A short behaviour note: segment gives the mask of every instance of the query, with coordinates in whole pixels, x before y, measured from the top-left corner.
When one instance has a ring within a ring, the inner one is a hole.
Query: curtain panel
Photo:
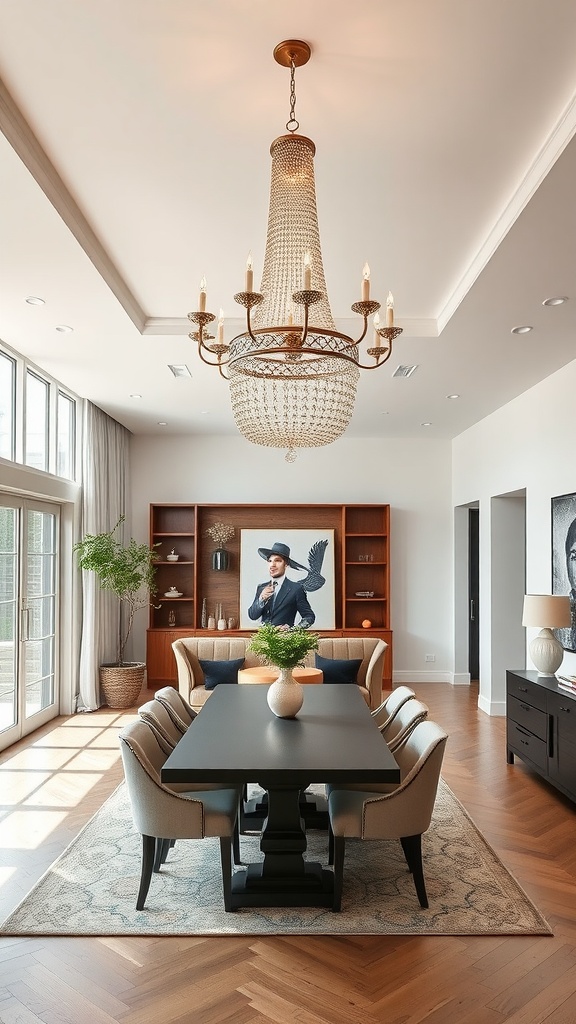
[[[130,433],[127,429],[90,402],[85,401],[83,431],[81,533],[94,535],[111,530],[123,514],[130,523],[129,493],[129,473]],[[113,594],[101,590],[97,576],[91,572],[82,572],[82,621],[80,651],[78,711],[96,710],[102,703],[99,685],[99,665],[116,661],[117,638],[121,624],[119,602]]]

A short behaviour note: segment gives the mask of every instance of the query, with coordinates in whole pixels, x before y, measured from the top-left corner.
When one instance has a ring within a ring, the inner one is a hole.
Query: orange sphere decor
[[[372,625],[371,620],[365,618],[362,622],[362,627],[366,629],[370,629]]]

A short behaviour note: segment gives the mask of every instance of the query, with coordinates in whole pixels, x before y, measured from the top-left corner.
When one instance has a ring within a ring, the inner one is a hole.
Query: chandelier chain
[[[296,99],[295,76],[295,71],[296,65],[292,57],[290,67],[291,71],[290,82],[290,117],[285,126],[288,132],[297,132],[300,126],[298,121],[295,116]]]

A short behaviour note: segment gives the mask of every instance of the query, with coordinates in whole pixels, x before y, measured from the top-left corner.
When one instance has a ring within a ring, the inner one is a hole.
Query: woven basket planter
[[[121,666],[113,665],[100,665],[99,674],[100,684],[107,706],[114,709],[118,708],[122,709],[134,706],[142,689],[144,679],[145,663],[127,663]]]

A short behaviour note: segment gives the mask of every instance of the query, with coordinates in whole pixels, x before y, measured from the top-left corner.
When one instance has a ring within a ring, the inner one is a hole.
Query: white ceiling
[[[294,0],[288,6],[264,0],[2,0],[0,8],[0,240],[0,337],[77,393],[92,400],[136,433],[235,433],[225,381],[201,364],[187,335],[186,313],[197,306],[198,282],[207,276],[209,310],[225,309],[229,337],[242,323],[232,297],[243,285],[246,256],[252,250],[258,285],[266,234],[271,140],[284,132],[289,113],[289,72],[273,61],[272,48],[284,38],[304,38],[312,46],[312,61],[296,73],[297,114],[302,132],[315,140],[319,220],[329,299],[339,327],[357,332],[349,308],[359,296],[362,265],[369,261],[373,296],[383,302],[391,289],[402,334],[385,369],[363,373],[349,436],[450,438],[576,357],[576,60],[576,4],[569,0]],[[408,381],[391,378],[397,364],[419,364]],[[167,364],[187,363],[193,379],[176,380]],[[553,294],[570,297],[564,305],[544,308],[542,301]],[[513,336],[510,328],[527,323],[535,328],[529,335]],[[29,294],[45,298],[44,307],[24,303]],[[73,334],[54,330],[62,324],[74,327]]]

